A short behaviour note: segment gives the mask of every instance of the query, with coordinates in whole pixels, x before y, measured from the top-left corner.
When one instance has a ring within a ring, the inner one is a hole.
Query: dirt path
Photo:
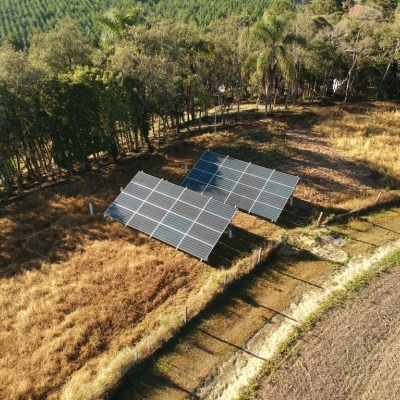
[[[352,295],[352,299],[346,302],[344,307],[332,310],[325,315],[312,331],[306,333],[297,346],[299,354],[286,368],[279,369],[271,378],[268,383],[264,383],[259,393],[261,399],[283,399],[287,400],[312,399],[340,399],[383,400],[400,398],[400,367],[398,361],[400,357],[400,321],[398,314],[400,307],[400,268],[391,272],[383,274],[360,292]]]
[[[304,319],[317,308],[321,301],[328,296],[333,290],[343,288],[345,284],[362,272],[367,270],[392,250],[400,247],[400,239],[383,248],[379,248],[374,254],[365,258],[361,261],[350,263],[344,271],[333,276],[331,280],[323,285],[327,288],[322,292],[316,289],[307,291],[298,303],[292,303],[289,308],[281,314],[291,315],[291,320],[277,315],[274,328],[267,324],[250,339],[246,347],[246,352],[239,351],[220,367],[218,373],[214,376],[213,384],[199,389],[196,393],[201,399],[235,399],[239,390],[260,372],[264,360],[270,358],[277,349],[280,343],[287,337],[295,323],[294,320],[300,321]],[[349,311],[346,316],[347,322],[344,326],[355,336],[358,328],[363,329],[359,322],[354,322],[352,330],[348,329],[350,325],[349,320],[357,316],[358,310],[353,313]],[[284,396],[270,391],[264,398],[300,399],[317,397],[301,397],[294,395],[288,398],[286,391]],[[297,384],[288,383],[291,378],[278,378],[287,383],[279,386],[282,391]],[[397,287],[390,290],[393,294],[394,299],[389,300],[389,302],[399,301],[398,291],[400,284],[398,280]],[[399,329],[400,325],[398,321],[397,314],[399,307],[394,307],[390,318],[397,321],[395,328]],[[392,342],[398,340],[398,335],[390,335],[384,349],[389,349]],[[370,318],[371,324],[383,319],[375,314],[374,318]],[[331,346],[341,334],[337,335],[330,343],[329,347],[334,350],[336,346]],[[321,341],[324,336],[323,331],[315,334]],[[324,354],[320,361],[323,365],[328,357]],[[388,353],[386,363],[390,365],[392,358]],[[303,377],[308,374],[307,369],[303,365]],[[251,357],[248,353],[257,354],[259,358]],[[379,333],[379,324],[375,324]],[[379,373],[375,379],[379,382]],[[346,339],[351,341],[351,335]],[[324,377],[329,377],[328,371]],[[324,398],[334,398],[328,395]],[[326,340],[322,346],[327,345]],[[352,308],[351,303],[347,308]],[[313,368],[318,368],[316,363]],[[318,369],[315,373],[318,377]],[[378,311],[374,310],[371,315]],[[373,379],[370,384],[373,385]],[[330,387],[338,387],[334,385]]]

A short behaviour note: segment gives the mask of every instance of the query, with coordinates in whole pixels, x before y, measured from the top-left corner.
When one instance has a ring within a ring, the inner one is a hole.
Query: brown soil
[[[347,301],[343,308],[333,309],[326,314],[313,330],[305,334],[297,345],[299,356],[281,368],[264,384],[259,392],[261,399],[291,400],[320,399],[342,399],[383,400],[400,398],[400,368],[398,362],[400,358],[400,320],[397,315],[400,308],[400,269],[383,274],[362,291],[352,295],[351,301]]]

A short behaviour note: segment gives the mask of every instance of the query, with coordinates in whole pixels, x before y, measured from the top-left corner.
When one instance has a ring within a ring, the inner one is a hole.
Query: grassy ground
[[[389,185],[381,200],[386,200],[395,195],[398,184],[397,170],[382,166],[376,161],[359,163],[346,148],[336,155],[336,164],[323,156],[324,168],[317,163],[322,141],[336,147],[336,142],[323,133],[314,133],[315,148],[308,146],[308,156],[313,155],[313,166],[303,161],[308,157],[293,136],[301,129],[321,131],[321,121],[330,124],[340,124],[339,109],[303,108],[280,113],[274,119],[262,120],[258,111],[249,109],[239,124],[223,127],[214,135],[212,127],[204,127],[201,133],[183,134],[186,138],[172,136],[155,155],[138,155],[114,165],[104,164],[100,170],[94,169],[84,176],[78,176],[10,200],[1,199],[0,218],[0,303],[2,329],[0,335],[0,397],[12,399],[23,398],[73,398],[83,392],[94,397],[114,384],[139,352],[141,358],[149,355],[182,326],[182,309],[187,304],[193,316],[222,290],[223,275],[232,280],[244,275],[255,265],[255,250],[261,245],[268,252],[269,243],[296,227],[314,223],[320,209],[345,210],[371,201],[371,195]],[[296,192],[296,205],[277,226],[245,213],[238,213],[234,220],[234,238],[230,240],[224,236],[211,255],[207,265],[146,236],[103,218],[102,213],[139,169],[179,184],[184,176],[184,164],[192,164],[206,148],[286,172],[300,175],[301,182]],[[362,167],[362,174],[353,173],[347,190],[347,181],[336,182],[331,172],[344,163],[348,169]],[[393,115],[397,122],[399,115],[384,105],[373,113]],[[89,216],[88,202],[94,203],[95,215]],[[359,111],[355,108],[351,114],[357,120]],[[322,169],[327,173],[322,177],[317,174]],[[348,128],[348,135],[352,136],[354,128]],[[390,135],[399,135],[394,127]]]
[[[400,251],[397,250],[384,259],[367,274],[349,283],[345,291],[337,292],[327,300],[321,310],[312,319],[312,330],[303,326],[286,346],[279,359],[274,360],[264,372],[264,377],[253,383],[252,387],[242,394],[241,399],[310,399],[331,398],[346,399],[351,398],[364,399],[391,399],[398,398],[400,394],[400,386],[398,380],[399,369],[396,361],[400,353],[400,342],[397,337],[400,329],[397,313],[400,299],[398,295],[400,270]]]
[[[187,399],[189,394],[194,398],[236,398],[227,389],[229,380],[234,380],[238,373],[241,381],[253,374],[253,361],[266,362],[265,351],[261,349],[267,343],[269,349],[279,348],[283,357],[295,353],[292,348],[282,346],[283,335],[274,339],[275,333],[281,326],[282,321],[289,322],[289,326],[299,326],[300,321],[294,312],[294,305],[313,291],[321,293],[328,289],[327,283],[333,275],[347,271],[348,260],[362,256],[368,258],[382,243],[382,236],[385,236],[385,245],[398,238],[400,231],[400,216],[396,214],[399,209],[394,208],[389,210],[357,217],[334,227],[336,229],[322,235],[319,229],[308,229],[309,233],[314,232],[316,243],[322,237],[336,239],[339,234],[343,241],[330,242],[332,257],[322,257],[313,253],[314,247],[285,245],[279,250],[278,254],[261,265],[251,274],[229,290],[226,297],[217,302],[211,310],[196,320],[179,336],[179,340],[166,349],[148,366],[135,370],[114,395],[114,399],[127,399],[133,397],[139,399]],[[346,234],[349,225],[353,225],[356,219],[362,223],[367,218],[371,223],[362,230],[352,233],[351,237]],[[369,241],[369,247],[355,253],[352,245],[353,241],[365,242]],[[333,248],[337,252],[347,254],[347,263],[337,262]],[[276,365],[286,361],[279,358],[268,365]],[[296,236],[295,232],[290,232],[289,243],[293,242]]]

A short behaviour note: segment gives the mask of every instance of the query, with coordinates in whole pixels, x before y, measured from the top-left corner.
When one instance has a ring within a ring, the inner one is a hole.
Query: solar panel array
[[[143,232],[168,244],[195,256],[205,261],[236,212],[236,208],[190,190],[144,173],[139,172],[104,213],[104,214],[130,227]]]
[[[182,186],[211,197],[225,203],[230,204],[254,214],[276,221],[284,208],[299,180],[297,176],[287,174],[222,155],[206,150],[181,184]]]

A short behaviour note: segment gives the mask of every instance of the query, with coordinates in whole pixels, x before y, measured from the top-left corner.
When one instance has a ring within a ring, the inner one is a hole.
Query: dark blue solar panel
[[[182,187],[197,191],[200,191],[197,189],[200,182],[197,181],[188,177],[186,178],[185,178],[181,185]],[[193,189],[194,187],[195,189]]]
[[[191,188],[188,189],[190,189],[197,192],[202,193],[203,191],[207,186],[207,184],[199,181],[195,181],[195,182]]]
[[[153,177],[149,175],[139,172],[104,214],[135,229],[139,230],[153,237],[202,259],[206,259],[231,220],[236,210],[234,207],[224,204],[196,192]],[[205,188],[207,184],[201,183],[197,179],[186,178],[186,185],[200,189],[201,185]],[[199,171],[202,176],[207,173]]]
[[[200,181],[200,182],[208,184],[213,177],[213,174],[207,173],[208,172],[203,172],[199,178],[198,177],[198,181]]]
[[[131,211],[132,212],[136,212],[143,203],[143,200],[141,200],[135,197],[124,192],[122,192],[117,198],[114,202],[115,205],[121,206]]]
[[[180,232],[173,228],[166,226],[163,225],[159,225],[154,232],[152,236],[172,246],[177,247],[182,240],[185,235],[184,233]]]
[[[181,232],[186,233],[189,229],[193,223],[193,221],[188,219],[172,213],[168,213],[162,222],[162,224],[178,230]]]
[[[185,190],[181,195],[179,199],[179,201],[185,202],[188,203],[193,206],[197,207],[201,209],[206,205],[209,200],[206,196],[199,196],[198,193],[189,190]]]
[[[190,172],[182,185],[218,200],[275,221],[285,206],[300,178],[291,175],[215,153],[207,150],[196,164],[195,169]],[[199,173],[202,168],[203,173]]]
[[[179,249],[196,256],[201,259],[207,259],[214,246],[208,244],[196,239],[189,236],[185,236],[179,246]]]
[[[211,173],[211,174],[215,174],[218,170],[219,169],[219,165],[211,163],[206,167],[205,171]]]
[[[225,190],[230,191],[235,187],[236,183],[235,181],[229,180],[221,177],[217,175],[218,176],[214,176],[212,180],[210,181],[210,185],[212,185]]]
[[[124,190],[125,193],[129,194],[138,198],[144,200],[150,195],[151,191],[151,189],[141,186],[140,185],[136,183],[130,182],[126,188]]]
[[[225,202],[226,198],[229,196],[230,192],[224,190],[216,187],[214,186],[208,186],[204,189],[203,194],[205,195],[222,202]]]
[[[217,154],[210,151],[205,151],[201,157],[200,160],[203,160],[212,162],[214,159],[216,155]]]
[[[149,235],[151,235],[154,230],[158,225],[160,223],[142,215],[136,214],[134,214],[127,224],[129,226],[136,229],[141,231]]]
[[[128,222],[132,215],[132,211],[126,209],[117,205],[117,204],[114,203],[110,205],[110,207],[106,210],[105,215],[109,217],[125,224]]]
[[[147,202],[158,206],[164,209],[169,210],[175,202],[175,198],[171,197],[155,191],[153,191],[149,196],[147,200]]]
[[[278,209],[266,204],[262,203],[256,202],[253,207],[252,211],[253,213],[272,220],[272,221],[276,221],[281,213],[281,209]]]
[[[228,157],[226,156],[220,155],[216,153],[212,153],[214,154],[213,163],[220,165],[222,165]]]
[[[200,177],[203,172],[204,171],[196,168],[193,168],[190,172],[190,178],[194,180],[196,180]]]
[[[194,169],[197,169],[203,171],[206,169],[209,164],[209,162],[205,161],[204,161],[200,159],[196,164],[194,167]]]

